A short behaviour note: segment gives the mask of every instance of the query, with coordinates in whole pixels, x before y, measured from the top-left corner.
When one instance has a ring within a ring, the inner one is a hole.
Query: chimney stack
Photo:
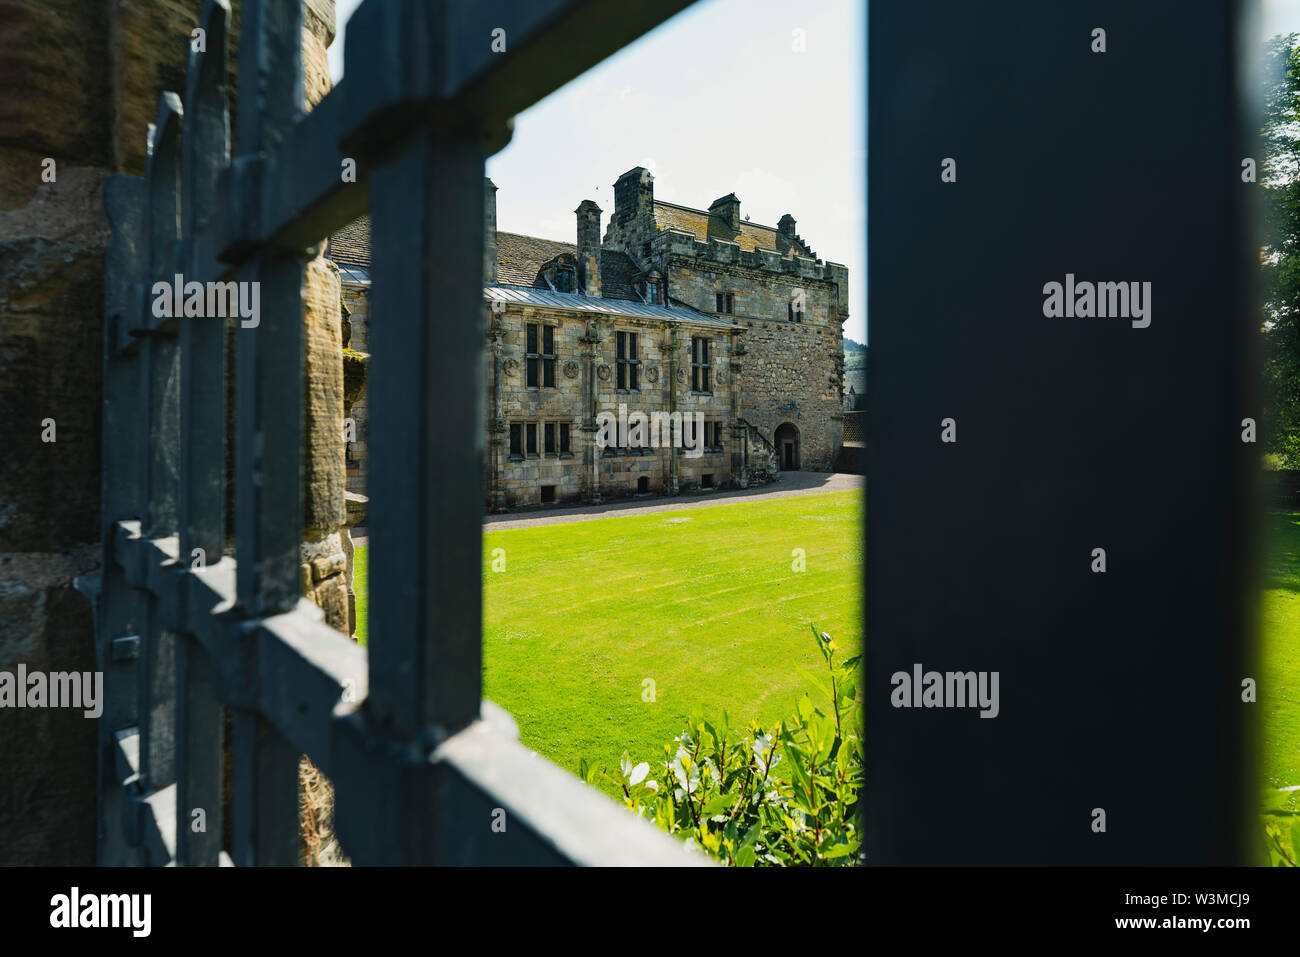
[[[643,167],[635,167],[618,178],[614,185],[615,195],[615,209],[612,219],[615,224],[622,226],[646,217],[653,217],[653,175]]]
[[[789,239],[793,240],[796,235],[796,221],[788,212],[782,216],[778,222],[778,229],[780,233]]]
[[[498,257],[496,235],[496,196],[497,188],[490,178],[485,177],[484,208],[484,285],[496,285]]]
[[[577,218],[577,238],[578,280],[581,289],[587,296],[598,297],[602,296],[600,267],[601,255],[601,234],[600,223],[602,210],[593,200],[585,199],[575,211]]]
[[[710,215],[720,217],[732,231],[740,230],[740,201],[733,192],[714,201],[709,208]]]

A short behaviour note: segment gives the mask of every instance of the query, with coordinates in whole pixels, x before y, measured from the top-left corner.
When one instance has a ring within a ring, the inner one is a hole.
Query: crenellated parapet
[[[847,287],[848,271],[845,266],[791,253],[783,255],[774,249],[756,248],[752,250],[743,249],[739,243],[713,238],[706,242],[698,240],[690,233],[680,230],[668,229],[660,232],[650,243],[653,260],[662,261],[666,257],[690,257],[702,263],[738,267],[769,273],[775,276],[791,276],[806,280],[823,280],[836,283],[840,288],[841,309],[847,311]]]

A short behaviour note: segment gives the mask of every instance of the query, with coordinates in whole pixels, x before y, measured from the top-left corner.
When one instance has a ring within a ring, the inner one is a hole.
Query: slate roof
[[[800,255],[812,256],[811,250],[801,242],[792,242],[775,228],[741,220],[739,230],[733,230],[722,217],[708,212],[658,200],[653,203],[654,218],[657,228],[679,230],[692,234],[698,241],[705,242],[714,238],[738,244],[743,251],[751,252],[757,248],[775,250],[784,255],[794,246]]]
[[[371,224],[368,216],[362,216],[338,230],[330,237],[328,254],[335,262],[368,267],[370,263],[370,238]]]
[[[712,315],[675,302],[669,305],[650,304],[640,300],[627,300],[590,297],[577,293],[562,293],[530,286],[497,285],[484,288],[484,300],[559,308],[574,311],[605,315],[614,315],[706,324],[725,327],[735,327],[739,324],[729,317]]]
[[[498,230],[496,234],[498,257],[498,283],[508,286],[529,286],[546,289],[545,282],[537,275],[544,264],[562,253],[577,254],[576,244],[511,233]],[[370,220],[363,216],[339,230],[330,237],[329,255],[337,264],[369,268],[370,264]],[[641,301],[633,287],[633,279],[638,271],[634,263],[623,252],[601,249],[601,284],[602,298]]]
[[[545,283],[537,275],[542,264],[563,253],[576,254],[576,245],[568,243],[498,231],[496,235],[498,252],[498,282],[508,285],[527,286],[537,285],[545,289]]]

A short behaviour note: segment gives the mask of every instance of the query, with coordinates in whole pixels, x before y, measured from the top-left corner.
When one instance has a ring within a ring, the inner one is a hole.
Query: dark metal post
[[[299,597],[298,569],[302,518],[300,478],[302,392],[302,263],[296,252],[259,254],[239,275],[240,280],[260,284],[260,317],[241,321],[237,334],[237,569],[239,605],[246,616],[263,616],[293,609]],[[302,113],[301,0],[255,0],[243,7],[239,59],[242,92],[238,144],[242,160],[250,166],[260,163]],[[253,712],[239,712],[234,718],[236,864],[293,864],[298,858],[297,753],[274,727]],[[246,190],[234,198],[244,225],[260,226],[261,202],[252,177],[243,180]]]
[[[182,377],[181,424],[182,453],[179,513],[179,562],[182,569],[217,562],[223,555],[225,535],[226,321],[212,316],[180,321]],[[222,829],[221,760],[221,708],[216,696],[209,653],[192,635],[181,636],[177,650],[177,863],[213,866],[219,863]],[[183,216],[189,276],[199,275],[189,242],[202,224],[211,220],[216,209],[218,176],[230,160],[229,123],[225,82],[230,11],[227,0],[206,0],[200,19],[207,37],[206,51],[190,53],[186,102],[188,121],[183,143]]]
[[[159,539],[175,532],[180,449],[179,420],[179,356],[172,323],[153,316],[152,283],[161,280],[171,281],[175,264],[175,247],[180,228],[180,146],[182,109],[179,97],[169,91],[160,97],[157,120],[151,132],[147,180],[147,237],[149,252],[148,280],[141,306],[144,311],[140,349],[140,407],[145,431],[142,535]],[[175,637],[166,630],[158,598],[145,591],[140,653],[140,782],[145,793],[165,788],[174,782]]]
[[[372,283],[371,464],[373,513],[371,574],[370,707],[376,716],[415,736],[432,726],[448,734],[478,717],[481,695],[481,522],[483,495],[484,349],[482,270],[484,168],[482,147],[475,138],[442,139],[429,127],[416,131],[396,157],[376,167],[370,187],[374,273]]]

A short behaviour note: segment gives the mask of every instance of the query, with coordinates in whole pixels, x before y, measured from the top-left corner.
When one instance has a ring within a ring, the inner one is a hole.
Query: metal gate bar
[[[359,65],[309,113],[303,113],[301,0],[245,0],[239,50],[239,153],[232,161],[226,85],[230,12],[227,0],[205,0],[200,19],[207,48],[190,54],[185,102],[165,92],[149,135],[147,176],[112,176],[103,191],[112,233],[105,294],[103,513],[104,574],[97,616],[97,655],[107,691],[100,738],[99,858],[104,864],[292,864],[298,862],[298,758],[305,753],[334,782],[339,842],[358,864],[468,863],[689,864],[705,859],[521,745],[510,716],[481,698],[482,249],[484,158],[508,142],[510,117],[686,6],[689,0],[501,0],[367,0],[349,22],[345,60]],[[372,621],[369,653],[325,624],[320,609],[299,596],[304,263],[323,237],[369,210],[374,250]],[[222,319],[155,317],[151,289],[179,273],[187,281],[260,282],[261,322],[236,329],[235,556],[225,554],[226,328]],[[233,714],[232,854],[222,853],[221,709]],[[343,156],[357,159],[357,183],[341,181]],[[509,52],[492,51],[495,29],[504,29]]]

